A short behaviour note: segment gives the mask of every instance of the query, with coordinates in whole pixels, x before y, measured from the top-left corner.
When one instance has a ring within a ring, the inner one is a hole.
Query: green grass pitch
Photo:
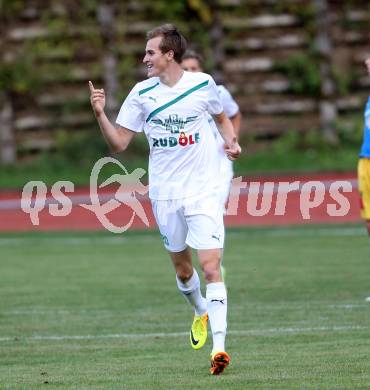
[[[64,233],[0,234],[0,389],[9,389],[254,389],[370,389],[370,304],[363,299],[370,294],[370,246],[363,225],[315,226],[275,228],[236,229],[228,232],[224,263],[227,270],[229,306],[227,349],[233,361],[222,377],[209,376],[209,358],[211,339],[201,351],[192,351],[188,339],[188,332],[192,317],[191,309],[177,290],[172,267],[157,232],[128,232],[119,236],[106,233]]]

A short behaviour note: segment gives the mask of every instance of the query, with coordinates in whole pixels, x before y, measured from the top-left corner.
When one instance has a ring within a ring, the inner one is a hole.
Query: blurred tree
[[[13,131],[13,108],[11,102],[7,93],[3,91],[0,91],[0,165],[9,165],[15,163],[16,159],[16,149],[14,136]]]
[[[6,82],[8,67],[5,67],[5,24],[6,20],[5,16],[9,10],[7,10],[8,3],[0,1],[0,50],[1,54],[0,71],[0,164],[4,165],[14,163],[16,158],[15,147],[12,124],[13,120],[13,109],[6,86]]]
[[[108,118],[112,119],[118,107],[117,95],[120,88],[117,67],[118,61],[115,47],[116,37],[115,6],[116,2],[108,0],[105,0],[98,3],[97,12],[97,18],[103,43],[102,68],[103,66],[103,81],[106,94],[106,111]]]
[[[187,0],[188,6],[192,9],[197,13],[200,20],[207,26],[209,26],[212,22],[212,13],[211,8],[208,1],[198,0]]]
[[[23,0],[9,1],[0,1],[0,50],[1,54],[0,71],[0,165],[9,165],[16,162],[16,146],[14,132],[14,100],[17,93],[24,93],[32,83],[29,66],[30,62],[30,58],[26,58],[24,54],[23,55],[7,50],[6,45],[6,30],[13,15],[18,13],[24,5]]]
[[[211,21],[208,27],[209,36],[210,42],[210,48],[212,48],[213,67],[213,71],[212,73],[217,83],[222,84],[224,83],[223,71],[223,67],[225,60],[224,34],[224,33],[218,9],[214,8],[211,13]]]
[[[337,110],[334,100],[336,89],[334,79],[332,73],[332,67],[331,60],[333,56],[333,52],[330,31],[330,19],[327,0],[313,0],[316,12],[316,48],[319,55],[320,66],[321,90],[319,105],[321,130],[326,141],[332,145],[337,145],[339,141],[335,128],[335,122],[337,115]]]

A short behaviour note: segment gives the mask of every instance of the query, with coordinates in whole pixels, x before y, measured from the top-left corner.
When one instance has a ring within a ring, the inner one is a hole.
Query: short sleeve
[[[239,107],[235,100],[233,98],[229,91],[223,86],[219,84],[218,89],[223,109],[226,115],[230,118],[234,116],[238,113],[239,109]]]
[[[220,114],[223,110],[222,104],[219,95],[216,84],[215,83],[212,77],[211,78],[210,76],[207,90],[208,94],[207,111],[212,115],[216,115]]]
[[[130,130],[136,132],[142,132],[144,127],[145,122],[144,115],[137,90],[135,87],[126,98],[121,107],[116,120],[117,124]]]

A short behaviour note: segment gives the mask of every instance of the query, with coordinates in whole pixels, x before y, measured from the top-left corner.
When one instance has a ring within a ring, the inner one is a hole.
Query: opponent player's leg
[[[225,171],[227,172],[221,172],[222,179],[220,182],[220,200],[221,206],[223,209],[223,214],[225,217],[227,210],[227,205],[231,189],[232,181],[233,174],[232,165]],[[225,248],[223,247],[221,251],[221,265],[220,265],[222,281],[226,284],[226,269],[223,261],[224,259],[224,252]],[[228,159],[228,163],[231,163]]]
[[[368,235],[370,239],[370,159],[366,158],[360,158],[358,164],[358,188],[360,196],[361,212],[362,217],[365,221]],[[370,302],[370,295],[364,299],[368,302]]]
[[[366,224],[369,240],[370,238],[370,219],[366,220]],[[370,296],[369,296],[365,298],[366,302],[370,302]]]
[[[230,175],[229,174],[223,182],[223,186],[221,190],[221,205],[223,209],[223,214],[225,217],[227,208],[227,204],[229,197],[231,188],[232,178],[230,179]],[[226,269],[223,260],[224,260],[225,248],[225,244],[224,246],[221,250],[221,263],[220,267],[221,271],[221,276],[222,280],[226,285]]]
[[[362,218],[365,220],[367,231],[370,238],[370,158],[360,158],[358,165],[358,188],[360,196],[361,210],[360,210]]]

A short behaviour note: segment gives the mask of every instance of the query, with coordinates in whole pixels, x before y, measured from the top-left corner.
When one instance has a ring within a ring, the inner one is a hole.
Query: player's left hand
[[[240,156],[241,152],[241,148],[238,142],[234,142],[231,146],[229,146],[225,144],[225,151],[228,158],[232,161],[236,159]]]

